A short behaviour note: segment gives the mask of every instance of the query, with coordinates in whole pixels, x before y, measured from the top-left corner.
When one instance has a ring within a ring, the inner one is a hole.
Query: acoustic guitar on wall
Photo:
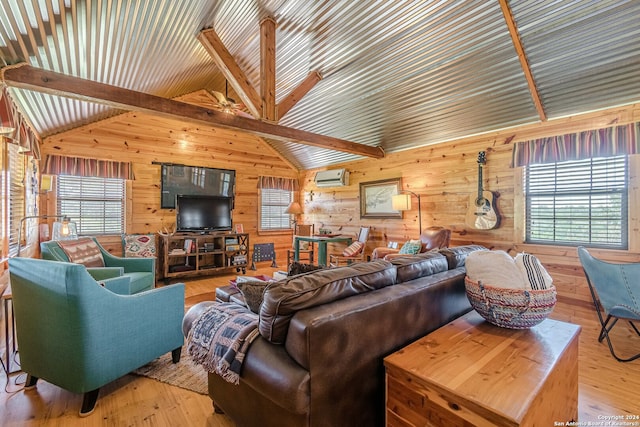
[[[466,218],[467,225],[476,229],[483,230],[487,230],[497,228],[500,223],[500,216],[497,210],[496,203],[496,193],[483,189],[483,168],[486,163],[486,153],[483,151],[478,153],[478,188],[477,195],[471,196],[470,205]]]

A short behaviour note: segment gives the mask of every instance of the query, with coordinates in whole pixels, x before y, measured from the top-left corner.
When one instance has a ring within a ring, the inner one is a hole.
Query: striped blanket
[[[193,323],[192,327],[187,336],[187,350],[194,362],[203,365],[206,370],[217,374],[230,383],[238,384],[242,365],[248,347],[259,334],[258,329],[258,315],[249,311],[246,307],[234,304],[215,302],[204,311]]]

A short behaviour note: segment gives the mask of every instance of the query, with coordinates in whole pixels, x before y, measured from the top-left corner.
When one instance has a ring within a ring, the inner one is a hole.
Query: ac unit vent
[[[345,169],[337,169],[331,170],[321,171],[317,172],[315,178],[315,182],[318,187],[334,187],[345,186],[349,185],[349,172]]]

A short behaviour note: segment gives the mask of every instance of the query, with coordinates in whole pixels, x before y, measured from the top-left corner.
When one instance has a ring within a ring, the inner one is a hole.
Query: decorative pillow
[[[70,262],[84,265],[87,267],[104,267],[104,261],[100,249],[95,241],[90,238],[81,238],[74,240],[58,241],[58,244],[68,257]]]
[[[413,255],[419,253],[422,246],[422,244],[420,240],[409,240],[402,246],[399,252],[399,254],[409,254]]]
[[[480,281],[484,284],[496,287],[518,289],[526,289],[526,284],[522,277],[520,270],[516,266],[513,258],[504,251],[480,251],[471,252],[467,257],[465,263],[467,275],[472,281],[476,282]]]
[[[155,257],[156,253],[155,234],[123,234],[124,257]]]
[[[525,253],[521,253],[515,256],[515,263],[517,267],[521,272],[526,285],[529,289],[536,290],[543,290],[551,288],[553,285],[553,280],[541,263],[538,258],[533,255]]]
[[[350,257],[360,253],[364,248],[364,244],[363,243],[359,241],[355,241],[350,245],[346,248],[345,248],[343,252],[343,256],[348,257]]]
[[[264,292],[267,287],[272,282],[258,281],[249,281],[245,282],[241,282],[236,284],[237,287],[242,294],[244,298],[246,306],[254,313],[259,314],[260,309],[260,305],[262,304]]]

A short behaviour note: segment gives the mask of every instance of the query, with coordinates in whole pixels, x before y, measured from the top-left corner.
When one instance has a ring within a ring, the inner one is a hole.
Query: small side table
[[[12,297],[11,285],[9,284],[2,294],[1,298],[2,300],[5,323],[4,321],[5,331],[5,357],[6,367],[8,374],[19,372],[21,369],[11,370],[11,355],[16,353],[16,347],[15,318],[13,314]],[[10,350],[10,344],[12,348]]]
[[[473,311],[385,358],[387,393],[386,417],[388,426],[535,426],[551,426],[555,423],[578,419],[578,340],[581,326],[549,319],[528,330],[512,330],[491,325]]]

